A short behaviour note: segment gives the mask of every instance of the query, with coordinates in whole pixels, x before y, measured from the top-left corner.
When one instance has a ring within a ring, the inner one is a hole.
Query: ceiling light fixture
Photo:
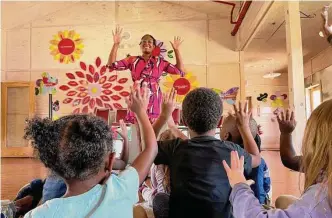
[[[273,79],[280,76],[282,74],[280,73],[275,73],[271,72],[269,73],[268,73],[264,75],[263,74],[263,78],[268,79]]]

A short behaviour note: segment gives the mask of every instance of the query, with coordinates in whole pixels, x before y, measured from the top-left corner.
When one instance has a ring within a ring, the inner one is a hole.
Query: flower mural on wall
[[[167,50],[164,44],[165,43],[159,40],[156,40],[156,46],[152,52],[153,57],[154,56],[158,56],[162,58],[166,58],[165,57]]]
[[[81,39],[79,34],[78,34],[73,30],[67,31],[69,30],[64,30],[66,31],[59,31],[58,34],[57,34],[53,36],[53,40],[50,41],[50,45],[49,49],[51,50],[50,54],[55,57],[53,58],[61,63],[67,64],[76,62],[74,60],[78,60],[83,52],[84,45],[82,43],[83,40]]]
[[[75,74],[71,73],[66,73],[66,76],[71,80],[65,85],[61,85],[59,89],[66,92],[67,97],[63,101],[64,104],[71,104],[74,109],[72,113],[84,113],[93,112],[95,107],[104,108],[108,108],[112,110],[121,109],[122,105],[118,102],[124,97],[129,96],[129,92],[124,90],[123,85],[129,80],[126,78],[119,78],[115,71],[106,73],[106,66],[101,65],[101,59],[97,56],[94,67],[93,65],[87,66],[85,62],[80,62],[80,67],[83,71],[76,71]]]
[[[177,75],[167,74],[166,79],[167,80],[163,83],[164,91],[164,92],[168,92],[174,87],[177,92],[177,102],[182,103],[187,93],[196,88],[199,86],[198,82],[195,76],[190,72],[187,72],[184,77],[179,76],[181,75]]]

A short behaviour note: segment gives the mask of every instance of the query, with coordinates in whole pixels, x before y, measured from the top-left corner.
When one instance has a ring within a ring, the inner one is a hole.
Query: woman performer
[[[117,26],[114,34],[113,31],[113,39],[114,43],[110,53],[107,66],[110,71],[116,70],[121,71],[129,69],[131,72],[132,79],[135,84],[139,84],[142,86],[143,82],[146,82],[150,91],[150,97],[148,110],[147,112],[151,122],[152,122],[160,115],[160,107],[162,99],[162,93],[159,84],[159,82],[163,72],[168,72],[166,73],[184,75],[184,68],[181,56],[179,52],[179,48],[182,42],[180,37],[175,37],[173,42],[171,42],[176,58],[176,66],[170,63],[162,58],[152,55],[152,51],[156,46],[156,39],[152,36],[148,34],[145,35],[141,38],[140,47],[143,54],[139,56],[130,56],[122,60],[116,61],[117,50],[121,41],[121,36],[122,30]],[[135,123],[135,118],[133,112],[128,112],[126,120],[132,123]]]

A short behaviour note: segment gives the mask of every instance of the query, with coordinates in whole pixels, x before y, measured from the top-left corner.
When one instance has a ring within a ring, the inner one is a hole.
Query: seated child
[[[29,184],[22,188],[17,195],[14,201],[18,209],[17,212],[18,215],[23,215],[27,212],[35,208],[42,199],[42,204],[49,200],[62,197],[66,192],[67,188],[65,183],[63,179],[55,174],[54,172],[50,172],[47,178],[43,181],[39,179],[38,180],[34,180]],[[129,157],[128,140],[128,135],[126,126],[122,119],[120,121],[120,125],[121,131],[118,131],[118,133],[123,139],[123,147],[120,158],[116,158],[112,170],[124,170],[128,162]]]
[[[233,187],[230,198],[230,201],[234,209],[233,210],[234,217],[239,218],[255,217],[264,218],[332,218],[332,179],[331,175],[332,169],[332,148],[331,144],[332,140],[332,131],[331,127],[332,123],[332,100],[327,100],[318,106],[311,114],[306,125],[303,138],[301,168],[304,173],[304,191],[299,199],[284,209],[266,210],[260,205],[249,186],[243,174],[243,168],[241,167],[243,162],[243,157],[239,158],[238,154],[232,152],[232,161],[230,166],[223,161],[223,165],[229,177],[229,184]],[[278,115],[279,127],[282,134],[289,135],[289,144],[292,144],[292,133],[295,129],[296,123],[293,112],[286,111],[286,114]]]
[[[214,137],[217,126],[221,118],[222,112],[222,103],[219,95],[212,90],[207,88],[199,88],[188,93],[183,102],[183,120],[188,127],[191,138],[186,140],[178,139],[167,141],[158,141],[158,154],[155,160],[155,165],[164,164],[169,166],[170,172],[171,190],[169,202],[169,217],[174,218],[181,218],[185,217],[196,218],[224,218],[232,217],[229,197],[231,190],[225,170],[220,167],[222,160],[230,161],[230,153],[235,150],[245,157],[244,169],[247,174],[250,174],[252,167],[257,167],[260,163],[260,153],[250,132],[249,125],[249,114],[241,104],[239,110],[236,109],[237,122],[243,139],[245,150],[238,145],[231,142],[218,140]],[[155,121],[161,123],[166,123],[169,117],[161,116]]]
[[[144,84],[142,95],[140,90],[131,90],[130,98],[126,101],[129,109],[135,113],[142,129],[141,130],[141,136],[145,144],[145,148],[134,161],[131,166],[127,168],[118,175],[111,175],[111,172],[115,157],[113,150],[112,135],[109,126],[102,119],[95,116],[87,115],[71,115],[65,116],[55,121],[45,119],[35,118],[29,121],[25,131],[25,138],[32,140],[34,148],[38,151],[39,157],[46,167],[50,169],[62,178],[63,178],[67,186],[66,194],[61,198],[50,200],[26,214],[25,217],[119,217],[128,218],[133,216],[133,206],[138,200],[137,194],[139,185],[145,179],[157,153],[157,144],[155,135],[146,112],[149,97],[146,84]]]
[[[168,166],[164,165],[157,165],[153,164],[151,168],[151,188],[146,185],[143,186],[142,191],[142,195],[144,200],[148,202],[150,207],[152,207],[152,204],[154,196],[158,193],[165,193],[169,194],[170,192],[170,185],[169,170]],[[172,135],[171,130],[166,130],[161,134],[159,139],[160,141],[169,140],[175,139],[176,138]]]
[[[268,194],[270,190],[271,186],[271,182],[268,168],[264,159],[261,157],[261,164],[257,167],[252,169],[251,174],[246,177],[248,180],[251,179],[255,182],[251,187],[255,195],[258,199],[260,203],[268,205],[270,200]],[[220,138],[225,140],[235,142],[233,143],[239,144],[243,149],[243,141],[240,133],[236,125],[236,120],[234,116],[230,115],[223,119],[223,123],[222,127],[220,131]],[[260,151],[261,142],[260,137],[258,133],[258,126],[255,120],[252,117],[249,122],[250,130],[253,137],[255,137],[255,141],[258,147],[259,151]]]

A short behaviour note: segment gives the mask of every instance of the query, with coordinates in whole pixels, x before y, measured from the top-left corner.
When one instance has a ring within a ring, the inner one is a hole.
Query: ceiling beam
[[[245,19],[243,21],[238,34],[237,50],[242,51],[243,51],[247,48],[251,41],[257,33],[261,26],[264,22],[271,8],[274,3],[274,1],[253,1],[248,11],[247,12]]]

